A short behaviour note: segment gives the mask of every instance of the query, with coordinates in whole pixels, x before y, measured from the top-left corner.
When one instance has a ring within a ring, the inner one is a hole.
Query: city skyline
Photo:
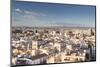
[[[92,5],[91,6],[87,5],[81,5],[63,4],[51,3],[33,2],[28,2],[12,0],[12,12],[11,17],[12,22],[11,23],[12,27],[11,32],[11,66],[19,66],[38,65],[53,64],[66,63],[87,62],[96,61],[96,29],[95,25],[96,21],[95,12],[96,7]]]
[[[95,27],[95,6],[87,6],[77,5],[61,4],[47,3],[33,2],[29,2],[15,1],[11,1],[13,2],[12,5],[12,26],[44,26],[42,27],[48,26],[46,27],[51,26],[68,26],[75,27],[73,26],[91,27]]]

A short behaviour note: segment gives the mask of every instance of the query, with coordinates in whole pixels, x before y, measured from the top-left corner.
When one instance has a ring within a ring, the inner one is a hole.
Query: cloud
[[[21,9],[17,8],[17,9],[14,10],[17,12],[22,13]]]
[[[32,11],[24,10],[18,8],[14,10],[17,11],[15,12],[22,13],[22,15],[30,16],[39,17],[43,17],[48,16],[46,14],[39,12]]]
[[[30,11],[25,10],[24,13],[28,15],[39,16],[43,16],[41,17],[46,16],[48,16],[46,14],[38,12]]]
[[[30,22],[40,21],[42,17],[47,17],[47,14],[41,12],[37,12],[23,9],[18,8],[14,10],[16,11],[14,12],[18,12],[16,13],[19,15],[14,17],[18,19],[16,20],[20,20],[22,22],[27,22],[25,21]]]
[[[15,12],[15,14],[13,16],[13,21],[12,19],[13,23],[13,26],[18,26],[16,25],[20,26],[18,25],[24,25],[28,26],[29,24],[29,26],[36,25],[42,25],[43,23],[41,21],[42,19],[41,18],[45,17],[43,18],[47,17],[47,14],[40,12],[36,12],[31,10],[27,10],[18,8],[14,10]],[[37,22],[41,22],[42,23],[39,23]],[[18,16],[15,16],[16,15]]]

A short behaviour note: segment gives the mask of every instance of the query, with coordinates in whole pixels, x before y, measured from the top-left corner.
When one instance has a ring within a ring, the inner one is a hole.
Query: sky
[[[16,0],[12,1],[12,26],[43,26],[41,27],[46,26],[70,26],[91,27],[95,27],[95,6],[89,6],[83,5],[85,6],[79,5],[63,4],[45,3],[35,2],[31,2],[15,1]]]

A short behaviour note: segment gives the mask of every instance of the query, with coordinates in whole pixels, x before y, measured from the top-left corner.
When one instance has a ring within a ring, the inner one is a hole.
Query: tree
[[[53,51],[54,54],[58,54],[59,52],[59,51],[56,46]]]

